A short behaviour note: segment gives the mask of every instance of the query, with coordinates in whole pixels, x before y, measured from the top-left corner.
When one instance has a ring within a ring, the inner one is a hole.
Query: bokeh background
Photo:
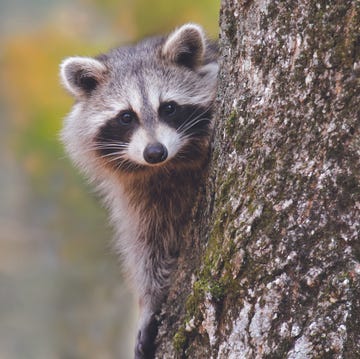
[[[63,58],[73,55],[92,56],[109,48],[134,41],[144,36],[167,32],[177,25],[190,21],[200,22],[212,37],[217,37],[219,0],[181,0],[177,1],[155,0],[0,0],[0,359],[105,358],[131,358],[135,332],[136,311],[133,299],[123,281],[118,260],[110,250],[111,228],[107,225],[106,214],[90,188],[66,158],[57,137],[62,119],[70,109],[72,101],[58,83],[58,66]]]

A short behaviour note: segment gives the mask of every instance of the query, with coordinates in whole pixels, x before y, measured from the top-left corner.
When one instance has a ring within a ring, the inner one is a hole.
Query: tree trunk
[[[195,208],[192,222],[187,230],[177,272],[161,316],[162,324],[159,330],[157,358],[360,358],[360,95],[360,3],[356,0],[313,1],[224,0],[221,7],[220,66],[219,89],[213,151],[208,180]]]

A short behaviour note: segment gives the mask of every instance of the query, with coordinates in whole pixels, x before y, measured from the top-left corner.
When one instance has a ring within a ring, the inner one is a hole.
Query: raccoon
[[[76,164],[96,186],[110,212],[110,219],[115,229],[115,247],[122,257],[128,277],[139,299],[140,311],[139,327],[135,349],[135,359],[152,358],[155,350],[154,342],[157,332],[157,314],[167,294],[170,277],[176,263],[182,229],[187,221],[207,165],[214,100],[216,91],[218,66],[216,44],[207,39],[200,25],[189,23],[178,28],[168,35],[148,38],[135,45],[117,48],[94,58],[82,57],[72,57],[65,59],[61,65],[60,73],[63,85],[75,98],[75,104],[64,122],[61,138],[69,155]]]

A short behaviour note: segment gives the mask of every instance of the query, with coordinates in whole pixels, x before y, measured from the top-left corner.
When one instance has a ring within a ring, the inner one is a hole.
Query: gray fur
[[[94,182],[110,211],[110,217],[116,231],[116,249],[122,257],[129,280],[139,298],[141,313],[138,336],[135,352],[135,358],[151,358],[154,351],[153,341],[156,334],[156,315],[165,297],[178,251],[181,231],[186,222],[206,167],[211,126],[210,122],[211,110],[216,88],[217,68],[215,47],[207,41],[200,26],[187,23],[166,37],[156,37],[147,39],[134,46],[121,47],[93,59],[76,57],[65,60],[61,67],[62,83],[77,100],[64,124],[62,138],[68,153],[76,165],[86,173],[90,180]],[[147,163],[143,158],[144,148],[153,142],[162,144],[168,151],[167,157],[154,164]],[[176,117],[181,113],[187,114],[180,126],[178,116],[172,122],[160,117],[160,110],[164,103],[176,103]],[[121,122],[124,111],[135,117],[130,126]]]

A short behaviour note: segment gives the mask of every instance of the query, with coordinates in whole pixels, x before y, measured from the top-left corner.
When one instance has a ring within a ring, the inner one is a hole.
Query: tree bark
[[[162,324],[159,328],[157,358],[360,358],[360,79],[360,3],[356,0],[313,1],[223,0],[221,7],[220,26],[220,74],[213,150],[208,179],[194,210],[193,220],[185,231],[184,242],[177,272],[161,315]]]

